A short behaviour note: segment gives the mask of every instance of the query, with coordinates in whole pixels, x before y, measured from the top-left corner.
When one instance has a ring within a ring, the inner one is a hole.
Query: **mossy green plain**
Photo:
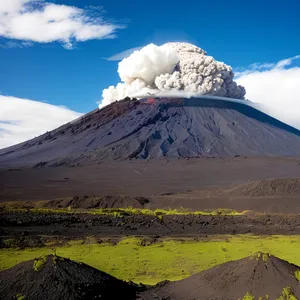
[[[170,238],[161,239],[157,242],[143,246],[141,238],[124,238],[116,245],[105,243],[98,244],[95,239],[91,238],[69,242],[69,243],[63,246],[55,248],[57,255],[81,262],[85,263],[119,278],[125,280],[130,280],[137,283],[154,284],[165,279],[172,280],[176,280],[185,278],[191,275],[225,262],[232,260],[240,259],[247,256],[253,255],[258,251],[271,254],[300,266],[300,256],[299,252],[300,244],[300,236],[271,236],[239,235],[232,236],[228,235],[219,236],[207,237],[200,240],[189,239],[185,238],[170,239]],[[9,268],[21,262],[54,253],[52,246],[40,248],[28,248],[21,250],[13,248],[0,250],[0,270]]]

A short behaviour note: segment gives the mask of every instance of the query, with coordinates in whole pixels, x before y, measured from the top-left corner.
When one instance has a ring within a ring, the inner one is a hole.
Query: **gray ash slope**
[[[177,300],[213,300],[254,299],[299,299],[300,295],[300,286],[296,275],[299,271],[299,267],[295,265],[269,254],[258,253],[251,257],[248,257],[235,261],[228,262],[214,267],[182,280],[173,282],[164,282],[160,283],[146,291],[142,292],[139,299],[144,300],[164,300],[168,299]],[[252,296],[245,297],[247,294]]]
[[[21,263],[9,269],[0,272],[0,299],[6,300],[21,299],[26,299],[35,300],[46,299],[50,300],[63,299],[75,300],[84,299],[102,299],[106,300],[115,299],[123,299],[130,300],[136,298],[136,286],[126,282],[119,280],[112,276],[82,263],[78,263],[58,256],[49,255],[49,256]]]
[[[209,156],[260,155],[283,156],[300,155],[300,131],[277,120],[246,104],[214,99],[192,99],[144,99],[140,101],[133,101],[125,100],[114,103],[100,110],[96,110],[75,121],[64,125],[53,131],[21,144],[0,150],[0,166],[27,165],[75,165],[79,163],[98,162],[103,159],[152,158],[169,157],[167,158]]]

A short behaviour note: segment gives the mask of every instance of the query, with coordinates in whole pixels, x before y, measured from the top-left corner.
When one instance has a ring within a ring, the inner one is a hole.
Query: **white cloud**
[[[143,46],[139,47],[137,47],[128,49],[114,55],[110,57],[106,58],[106,60],[111,61],[120,61],[129,56],[135,51],[139,50],[143,48]]]
[[[82,115],[81,114],[63,107],[51,105],[46,103],[24,99],[0,95],[0,149],[18,143],[28,140],[42,134],[74,119]]]
[[[292,64],[298,62],[300,55],[298,55],[293,57],[282,60],[278,62],[267,65],[265,64],[252,64],[249,68],[237,73],[238,78],[235,80],[246,88],[246,97],[252,101],[262,103],[265,107],[266,112],[278,119],[288,124],[300,129],[300,67]],[[264,66],[260,68],[256,66]]]
[[[0,36],[11,39],[41,43],[61,42],[68,49],[72,48],[74,42],[81,42],[93,39],[113,38],[117,29],[123,28],[123,26],[104,21],[103,18],[96,14],[95,11],[85,10],[73,6],[59,5],[47,2],[43,0],[0,0]]]
[[[293,61],[296,60],[300,58],[300,55],[295,56],[290,58],[284,59],[278,62],[275,66],[276,69],[281,69],[286,67],[292,64]]]
[[[34,43],[26,41],[22,42],[18,41],[14,41],[8,40],[10,41],[7,41],[2,44],[0,44],[0,48],[4,49],[17,48],[25,48],[32,47]]]

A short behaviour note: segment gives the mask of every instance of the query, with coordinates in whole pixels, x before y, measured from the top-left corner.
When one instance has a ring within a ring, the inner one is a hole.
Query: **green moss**
[[[129,207],[128,208],[124,208],[116,210],[114,209],[95,209],[90,211],[90,213],[95,214],[108,214],[108,215],[112,214],[115,216],[129,215],[140,214],[145,215],[156,216],[160,218],[165,215],[187,215],[191,214],[196,215],[241,215],[244,213],[242,212],[238,212],[234,210],[223,208],[225,209],[221,209],[202,211],[196,211],[192,212],[182,208],[180,209],[168,209],[170,210],[158,209],[153,210],[147,209],[141,209]]]
[[[298,300],[294,295],[290,287],[285,287],[287,288],[284,288],[282,292],[282,296],[281,296],[275,300]]]
[[[289,287],[282,289],[282,296],[281,296],[275,300],[298,300],[294,295],[292,292],[290,287]],[[238,300],[255,300],[256,298],[249,293],[247,292],[245,296],[241,299]],[[267,295],[264,297],[259,297],[258,300],[268,300],[269,298],[269,296]]]
[[[265,263],[266,262],[269,260],[269,254],[267,253],[263,253],[262,255],[262,259]]]
[[[41,257],[34,259],[34,262],[33,267],[34,271],[38,272],[42,270],[44,268],[47,258],[48,257],[44,256],[42,257]]]
[[[258,260],[260,258],[265,262],[267,262],[269,258],[269,254],[268,253],[264,253],[259,251],[260,252],[256,252],[253,256],[252,254],[252,258]]]
[[[115,209],[115,208],[86,209],[74,209],[69,207],[69,208],[60,209],[40,208],[31,208],[29,212],[36,213],[64,213],[73,214],[82,213],[87,214],[106,215],[110,215],[116,217],[120,217],[139,214],[140,215],[160,216],[167,215],[221,215],[241,215],[245,214],[245,211],[239,212],[238,211],[226,208],[222,208],[210,210],[200,211],[190,211],[184,208],[178,209],[170,209],[166,210],[162,209],[154,209],[156,210],[147,209],[131,208],[133,207]],[[9,206],[2,206],[5,211],[23,212],[28,210],[22,208],[16,208]]]
[[[157,215],[157,219],[158,218],[160,222],[163,222],[163,215]]]
[[[251,295],[251,294],[247,292],[246,295],[241,299],[244,300],[254,300],[255,298],[255,297]]]
[[[298,271],[295,271],[295,276],[299,283],[300,283],[300,270],[296,270]]]
[[[240,300],[255,300],[256,298],[249,293],[247,291],[246,295]],[[269,296],[267,295],[264,297],[259,297],[258,300],[268,300],[269,298]]]
[[[300,265],[300,256],[298,255],[300,246],[300,236],[279,236],[231,235],[221,235],[219,236],[207,237],[197,241],[192,238],[188,239],[159,239],[155,242],[149,240],[143,242],[142,238],[125,238],[115,245],[111,243],[99,243],[93,238],[78,242],[75,242],[62,246],[56,248],[56,255],[72,259],[76,261],[83,262],[123,280],[130,280],[136,282],[142,282],[146,284],[154,284],[165,279],[172,280],[182,279],[206,269],[225,262],[243,258],[255,254],[259,248],[263,253],[270,253],[297,265]],[[29,260],[38,257],[53,254],[52,247],[42,247],[40,248],[29,248],[21,250],[15,249],[0,249],[0,270],[9,268],[23,261]]]
[[[17,294],[16,297],[17,300],[25,300],[25,296],[21,294]]]

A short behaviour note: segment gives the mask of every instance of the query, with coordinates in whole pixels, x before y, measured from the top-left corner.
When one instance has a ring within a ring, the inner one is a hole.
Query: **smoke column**
[[[140,50],[136,51],[127,58],[124,59],[119,63],[118,72],[122,82],[115,87],[111,86],[107,89],[103,89],[101,107],[126,97],[136,97],[150,93],[154,95],[179,95],[183,97],[187,97],[205,95],[210,95],[240,99],[244,99],[245,88],[237,84],[233,79],[234,75],[231,67],[221,62],[216,61],[213,57],[207,55],[205,51],[193,45],[186,43],[168,43],[161,46],[150,44]]]

